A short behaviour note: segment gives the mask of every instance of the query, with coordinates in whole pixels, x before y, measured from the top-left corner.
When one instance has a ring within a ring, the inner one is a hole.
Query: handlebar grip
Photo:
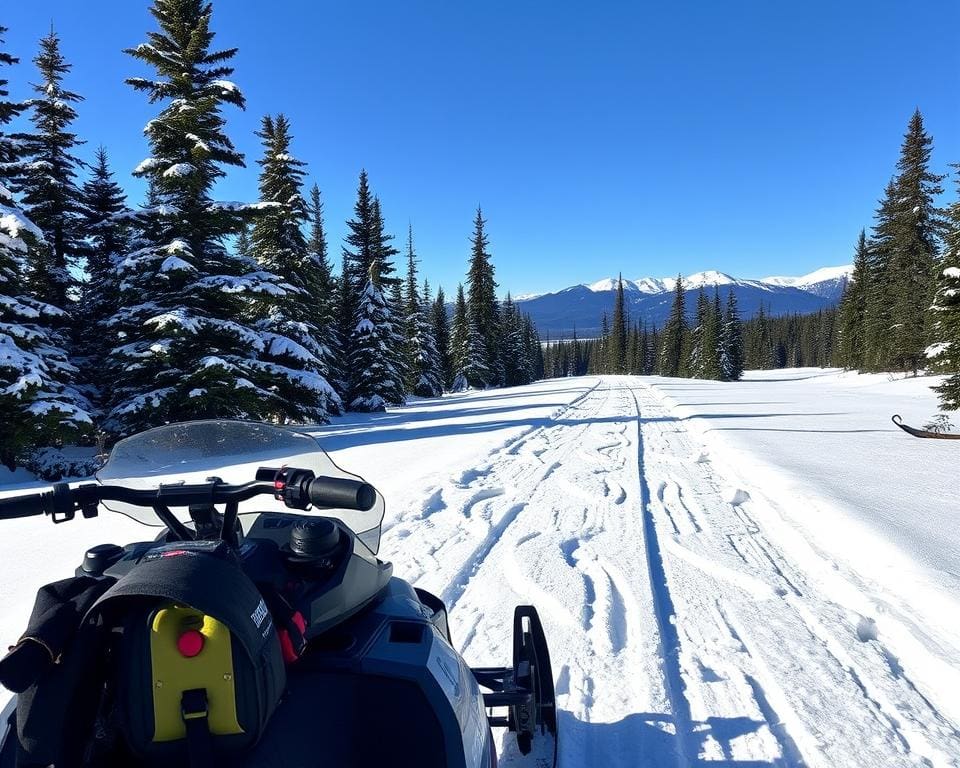
[[[310,483],[308,493],[311,504],[320,507],[347,509],[361,511],[369,511],[376,502],[376,491],[373,486],[367,483],[347,478],[337,478],[325,476],[315,477]]]
[[[0,499],[0,519],[13,519],[44,515],[46,498],[49,494],[40,493]]]

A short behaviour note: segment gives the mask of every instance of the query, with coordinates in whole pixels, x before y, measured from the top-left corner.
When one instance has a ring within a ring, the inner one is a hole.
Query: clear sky
[[[233,170],[217,192],[222,199],[255,200],[259,145],[253,133],[263,113],[284,111],[293,123],[294,149],[324,193],[332,252],[338,256],[360,169],[366,167],[390,228],[401,239],[411,221],[426,277],[450,290],[464,276],[474,209],[483,205],[500,287],[518,293],[555,289],[622,271],[628,277],[716,269],[744,277],[804,273],[818,267],[849,262],[859,227],[869,225],[877,199],[894,169],[901,138],[913,109],[920,106],[934,139],[934,166],[942,172],[960,159],[960,5],[956,0],[758,0],[622,2],[483,0],[479,2],[255,0],[215,0],[214,25],[219,46],[239,46],[234,79],[247,96],[247,112],[228,108],[229,133],[247,157],[248,168]],[[147,153],[141,127],[159,111],[122,82],[125,77],[147,73],[120,49],[140,43],[154,26],[144,0],[30,0],[5,3],[0,23],[9,27],[6,46],[23,60],[10,76],[14,96],[26,96],[37,41],[54,23],[74,69],[66,85],[86,96],[77,126],[88,158],[99,143],[106,145],[121,181],[139,203],[143,186],[128,173]]]

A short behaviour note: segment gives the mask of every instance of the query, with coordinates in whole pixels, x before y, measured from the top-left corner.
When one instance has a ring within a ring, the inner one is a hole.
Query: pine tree
[[[450,328],[445,301],[445,297],[442,287],[439,287],[436,298],[432,305],[432,319],[433,331],[438,353],[438,364],[440,379],[444,386],[450,388],[452,381],[450,346]]]
[[[926,313],[934,298],[936,269],[940,236],[943,224],[940,212],[934,204],[935,197],[943,191],[940,183],[944,177],[928,170],[933,141],[925,131],[921,114],[918,109],[912,117],[904,140],[898,165],[897,188],[898,216],[890,263],[890,282],[893,288],[891,309],[893,322],[890,341],[892,362],[901,370],[916,372],[924,357],[927,336]]]
[[[358,301],[357,322],[352,335],[352,354],[349,362],[353,374],[352,399],[349,406],[350,410],[372,412],[383,411],[388,404],[396,403],[398,398],[397,392],[403,390],[399,372],[393,367],[387,344],[393,332],[389,309],[376,280],[378,273],[376,264],[371,263],[368,277]]]
[[[675,284],[673,301],[670,316],[661,334],[661,342],[658,368],[660,375],[675,377],[683,375],[685,347],[686,349],[687,323],[685,315],[685,294],[682,276],[679,274]]]
[[[239,256],[249,259],[253,259],[253,249],[250,237],[250,229],[245,223],[236,238],[234,244],[234,252]]]
[[[53,31],[39,42],[41,51],[34,60],[41,80],[33,86],[38,95],[24,104],[31,109],[32,133],[17,134],[24,161],[20,166],[17,182],[23,210],[44,234],[44,244],[37,243],[28,266],[31,289],[34,297],[66,311],[69,307],[73,280],[67,267],[79,266],[88,249],[83,237],[83,197],[77,182],[78,169],[84,165],[74,153],[82,141],[70,130],[78,114],[73,105],[82,100],[81,96],[64,88],[63,83],[71,68],[62,55],[58,35]]]
[[[130,250],[134,215],[127,207],[125,194],[119,184],[114,181],[105,149],[99,147],[91,177],[83,186],[82,193],[84,214],[83,229],[88,239],[88,248],[85,268],[86,280],[80,287],[80,297],[75,312],[78,319],[73,348],[73,356],[80,370],[79,381],[83,383],[92,401],[101,406],[109,402],[111,381],[104,374],[109,348],[105,342],[116,334],[108,322],[120,308],[119,259]]]
[[[694,328],[690,331],[689,354],[685,368],[688,376],[695,378],[705,378],[706,360],[708,353],[705,347],[706,326],[708,321],[709,303],[704,290],[702,286],[698,292]]]
[[[721,341],[723,351],[721,357],[721,380],[736,381],[742,377],[745,357],[743,328],[739,313],[736,296],[731,287],[728,294]]]
[[[461,391],[469,387],[482,387],[489,379],[489,371],[485,366],[485,344],[477,326],[470,315],[469,306],[461,283],[458,288],[450,340],[450,352],[452,376],[451,392]]]
[[[527,384],[532,380],[531,371],[531,364],[528,357],[529,349],[525,336],[525,323],[522,315],[508,292],[500,313],[501,321],[501,345],[500,356],[504,374],[504,386],[517,386]]]
[[[82,436],[90,430],[92,421],[85,398],[69,383],[76,370],[68,361],[66,353],[55,341],[50,324],[63,317],[61,310],[29,296],[24,277],[30,250],[44,245],[43,234],[18,205],[11,191],[13,184],[9,174],[21,158],[21,145],[3,130],[23,110],[22,105],[8,100],[7,80],[0,76],[0,464],[12,469],[36,447],[56,445]],[[0,65],[14,65],[18,60],[0,49]],[[0,45],[6,29],[0,26]]]
[[[223,105],[245,106],[241,91],[229,80],[234,49],[212,51],[211,5],[200,0],[155,0],[151,10],[160,30],[149,33],[149,41],[126,52],[157,70],[154,78],[131,78],[126,81],[136,90],[146,92],[151,103],[164,102],[163,110],[145,127],[152,154],[135,171],[148,182],[150,207],[144,213],[143,243],[123,260],[121,308],[111,322],[121,335],[121,344],[110,352],[110,373],[115,384],[105,427],[114,434],[128,434],[159,423],[196,418],[267,418],[278,411],[279,388],[285,385],[285,374],[259,358],[266,348],[262,334],[242,321],[251,303],[286,296],[293,288],[246,258],[229,252],[223,242],[239,233],[245,216],[269,206],[214,202],[211,197],[213,185],[226,174],[224,166],[241,166],[244,160],[224,131]]]
[[[627,372],[627,325],[624,304],[624,296],[622,274],[618,277],[618,281],[607,351],[608,356],[607,367],[610,373],[622,374]]]
[[[473,377],[470,381],[471,386],[480,387],[499,383],[502,377],[498,357],[499,321],[496,293],[497,284],[494,279],[494,269],[487,248],[489,243],[485,231],[486,220],[482,216],[482,210],[478,207],[474,223],[474,232],[471,239],[471,255],[468,273],[468,305],[470,321],[483,344],[478,348],[475,342],[472,355],[476,364],[471,367]]]
[[[428,301],[426,291],[421,298],[417,277],[417,260],[413,245],[412,225],[408,230],[407,275],[403,299],[405,315],[407,367],[407,390],[421,397],[435,397],[441,394],[443,389],[438,370],[438,354],[432,328],[432,319],[427,316]]]
[[[308,263],[307,268],[312,274],[308,281],[311,294],[310,298],[315,304],[318,319],[317,338],[327,352],[327,378],[339,394],[343,393],[342,346],[338,331],[337,312],[338,290],[329,257],[324,225],[323,208],[319,187],[315,183],[311,189],[307,208],[309,221],[309,234],[307,242]]]
[[[387,321],[383,328],[387,335],[384,339],[390,366],[397,372],[396,389],[388,400],[391,404],[400,405],[405,401],[404,381],[407,377],[406,340],[403,317],[402,281],[396,274],[396,269],[393,259],[400,252],[390,244],[394,237],[386,232],[380,199],[374,196],[372,208],[371,245],[373,260],[371,264],[371,274],[386,303]]]
[[[865,232],[861,229],[855,253],[853,272],[845,287],[839,310],[837,362],[844,368],[857,370],[864,367],[864,356],[867,300],[870,283],[869,249]]]
[[[348,233],[345,244],[342,249],[342,270],[338,288],[338,334],[341,344],[341,358],[344,362],[342,391],[349,396],[353,381],[353,375],[348,362],[353,354],[353,332],[356,322],[358,299],[365,284],[373,258],[372,253],[371,231],[373,220],[373,200],[366,171],[361,169],[353,218],[347,221]]]
[[[253,256],[262,267],[280,276],[296,290],[269,302],[254,325],[262,334],[264,345],[260,362],[277,380],[277,397],[270,412],[271,417],[283,423],[326,422],[328,414],[342,412],[341,400],[327,380],[329,351],[320,339],[320,327],[324,319],[318,299],[317,275],[302,229],[309,215],[302,191],[305,164],[291,155],[291,137],[289,123],[283,114],[274,117],[264,116],[258,135],[263,143],[264,155],[258,162],[261,167],[259,186],[261,202],[268,205],[256,218],[250,239]]]
[[[708,304],[703,337],[703,359],[702,368],[703,378],[711,380],[719,380],[723,379],[721,360],[723,352],[723,343],[722,339],[723,319],[718,287],[715,286],[715,294],[712,303],[708,299]]]
[[[892,286],[890,280],[890,266],[897,225],[899,205],[895,180],[891,179],[877,208],[872,235],[867,242],[867,281],[865,305],[864,330],[863,368],[872,371],[889,370],[892,364],[890,358],[889,342],[891,323]]]
[[[938,283],[936,297],[930,312],[931,345],[927,348],[926,353],[932,369],[939,372],[950,374],[943,383],[936,388],[943,410],[960,410],[960,196],[947,211],[947,228],[943,253],[938,268]],[[957,188],[960,195],[960,164],[954,166],[957,172]]]

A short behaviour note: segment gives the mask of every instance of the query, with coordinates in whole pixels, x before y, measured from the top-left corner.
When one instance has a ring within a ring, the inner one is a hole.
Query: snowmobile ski
[[[904,423],[900,415],[896,414],[890,418],[894,423],[909,435],[919,438],[942,439],[960,440],[960,433],[942,432],[937,432],[914,428]]]

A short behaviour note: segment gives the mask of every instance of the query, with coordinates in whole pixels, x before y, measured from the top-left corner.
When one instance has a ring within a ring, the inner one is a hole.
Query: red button
[[[202,651],[204,644],[204,636],[199,630],[193,629],[189,629],[182,633],[177,641],[177,646],[180,653],[183,657],[192,658],[196,656]]]

